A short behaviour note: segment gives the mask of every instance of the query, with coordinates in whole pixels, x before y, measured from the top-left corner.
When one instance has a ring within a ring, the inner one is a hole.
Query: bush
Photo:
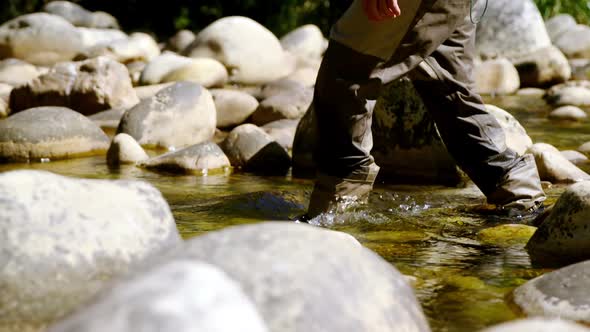
[[[543,16],[546,19],[561,13],[566,13],[572,15],[579,23],[586,24],[590,24],[590,1],[582,0],[535,0],[535,1]]]

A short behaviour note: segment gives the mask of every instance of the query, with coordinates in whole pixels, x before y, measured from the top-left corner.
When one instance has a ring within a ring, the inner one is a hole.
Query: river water
[[[510,227],[501,232],[488,232],[490,228],[501,225],[502,221],[468,212],[465,207],[484,202],[482,195],[472,185],[461,189],[430,186],[390,186],[378,185],[371,197],[369,207],[346,214],[347,224],[335,222],[329,227],[350,233],[365,245],[374,250],[405,274],[411,276],[416,292],[434,331],[473,331],[494,324],[517,318],[505,300],[511,289],[549,270],[532,266],[524,246],[532,231],[525,227]],[[0,172],[15,169],[39,169],[76,177],[108,179],[136,179],[148,181],[158,187],[170,204],[181,233],[187,238],[229,226],[271,220],[288,220],[303,212],[311,189],[312,182],[289,177],[264,177],[247,174],[205,177],[156,173],[129,166],[114,170],[109,170],[103,156],[71,160],[32,164],[18,164],[0,165]],[[485,100],[508,110],[519,119],[535,142],[547,142],[561,149],[573,149],[590,140],[590,124],[553,123],[547,120],[549,108],[542,100],[519,97],[505,97]],[[566,186],[548,188],[549,202],[554,202]]]

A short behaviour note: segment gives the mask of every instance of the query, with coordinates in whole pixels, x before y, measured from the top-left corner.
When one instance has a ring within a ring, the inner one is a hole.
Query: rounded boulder
[[[103,153],[108,149],[109,139],[97,125],[82,115],[69,109],[60,107],[39,107],[20,112],[0,121],[0,159],[11,161],[38,161],[42,159],[61,159],[94,154]]]
[[[232,166],[239,167],[246,171],[267,174],[285,174],[289,169],[291,162],[290,156],[284,148],[262,129],[252,124],[244,124],[233,129],[228,136],[223,142],[221,146],[231,162]]]
[[[118,134],[113,139],[107,153],[107,164],[110,166],[117,166],[123,164],[135,164],[149,159],[149,157],[145,151],[141,147],[132,137],[126,134]]]
[[[140,102],[133,88],[127,68],[123,65],[105,57],[100,57],[78,62],[66,62],[56,65],[47,73],[23,85],[16,87],[11,91],[10,102],[11,109],[15,112],[39,106],[61,106],[70,108],[84,115],[90,115],[113,108],[128,108]]]
[[[590,180],[590,175],[580,169],[564,157],[556,147],[545,143],[537,143],[530,148],[528,152],[534,155],[539,174],[542,180],[550,181],[554,183],[570,183]]]
[[[587,295],[587,290],[590,285],[590,261],[576,264],[543,275],[528,282],[514,290],[513,295],[513,300],[527,316],[541,316],[549,318],[557,318],[584,323],[586,325],[590,323],[590,299]],[[575,330],[563,330],[555,329],[551,331],[577,331]]]
[[[137,105],[126,112],[121,121],[117,133],[126,133],[136,139],[142,146],[167,148],[171,149],[189,146],[210,140],[214,135],[216,127],[216,114],[215,105],[212,97],[208,90],[195,83],[187,82],[178,82],[160,91],[152,97],[143,100]]]
[[[20,326],[22,331],[31,324],[39,324],[51,322],[71,312],[104,288],[111,278],[125,275],[132,266],[155,254],[179,245],[182,241],[177,230],[170,208],[158,190],[146,182],[77,179],[60,176],[45,171],[10,171],[0,175],[0,236],[0,259],[3,263],[3,271],[0,277],[0,286],[2,293],[0,300],[0,330],[4,326]]]
[[[259,102],[252,96],[246,93],[240,91],[221,89],[210,90],[215,103],[217,114],[217,127],[222,128],[230,127],[239,125],[245,122],[259,106]]]
[[[213,58],[224,64],[229,70],[229,79],[233,82],[248,84],[261,84],[273,81],[287,75],[295,69],[295,59],[289,57],[274,34],[257,22],[247,17],[235,16],[220,18],[198,33],[195,40],[183,53],[188,56],[196,58],[201,57]]]
[[[7,22],[0,26],[0,58],[17,58],[35,65],[49,66],[64,61],[70,61],[82,50],[83,44],[82,38],[78,30],[70,23],[64,19],[58,16],[45,13],[34,13],[21,16]]]
[[[539,227],[527,245],[527,249],[533,258],[540,260],[558,260],[569,262],[585,260],[590,259],[590,184],[587,182],[581,182],[571,186],[562,194],[549,214]]]

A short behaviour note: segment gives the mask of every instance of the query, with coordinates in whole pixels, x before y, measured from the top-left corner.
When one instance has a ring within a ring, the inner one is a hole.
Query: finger
[[[378,8],[378,4],[379,0],[367,0],[367,13],[370,20],[377,21],[381,20],[381,16],[380,16]]]
[[[401,8],[399,7],[398,0],[391,0],[392,4],[392,9],[395,14],[395,16],[400,16],[401,14]]]
[[[396,11],[393,9],[395,9],[394,4],[395,0],[382,0],[383,2],[383,7],[385,7],[385,15],[388,17],[395,17],[398,15]]]

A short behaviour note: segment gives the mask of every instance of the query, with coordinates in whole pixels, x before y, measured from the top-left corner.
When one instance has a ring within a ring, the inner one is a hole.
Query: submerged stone
[[[483,229],[477,233],[477,239],[481,242],[488,244],[502,246],[523,245],[527,243],[536,231],[536,227],[517,224],[509,224]]]
[[[568,332],[590,332],[590,329],[582,325],[571,322],[570,321],[558,318],[532,318],[528,319],[523,319],[505,323],[482,330],[481,332],[555,332],[559,331]]]

